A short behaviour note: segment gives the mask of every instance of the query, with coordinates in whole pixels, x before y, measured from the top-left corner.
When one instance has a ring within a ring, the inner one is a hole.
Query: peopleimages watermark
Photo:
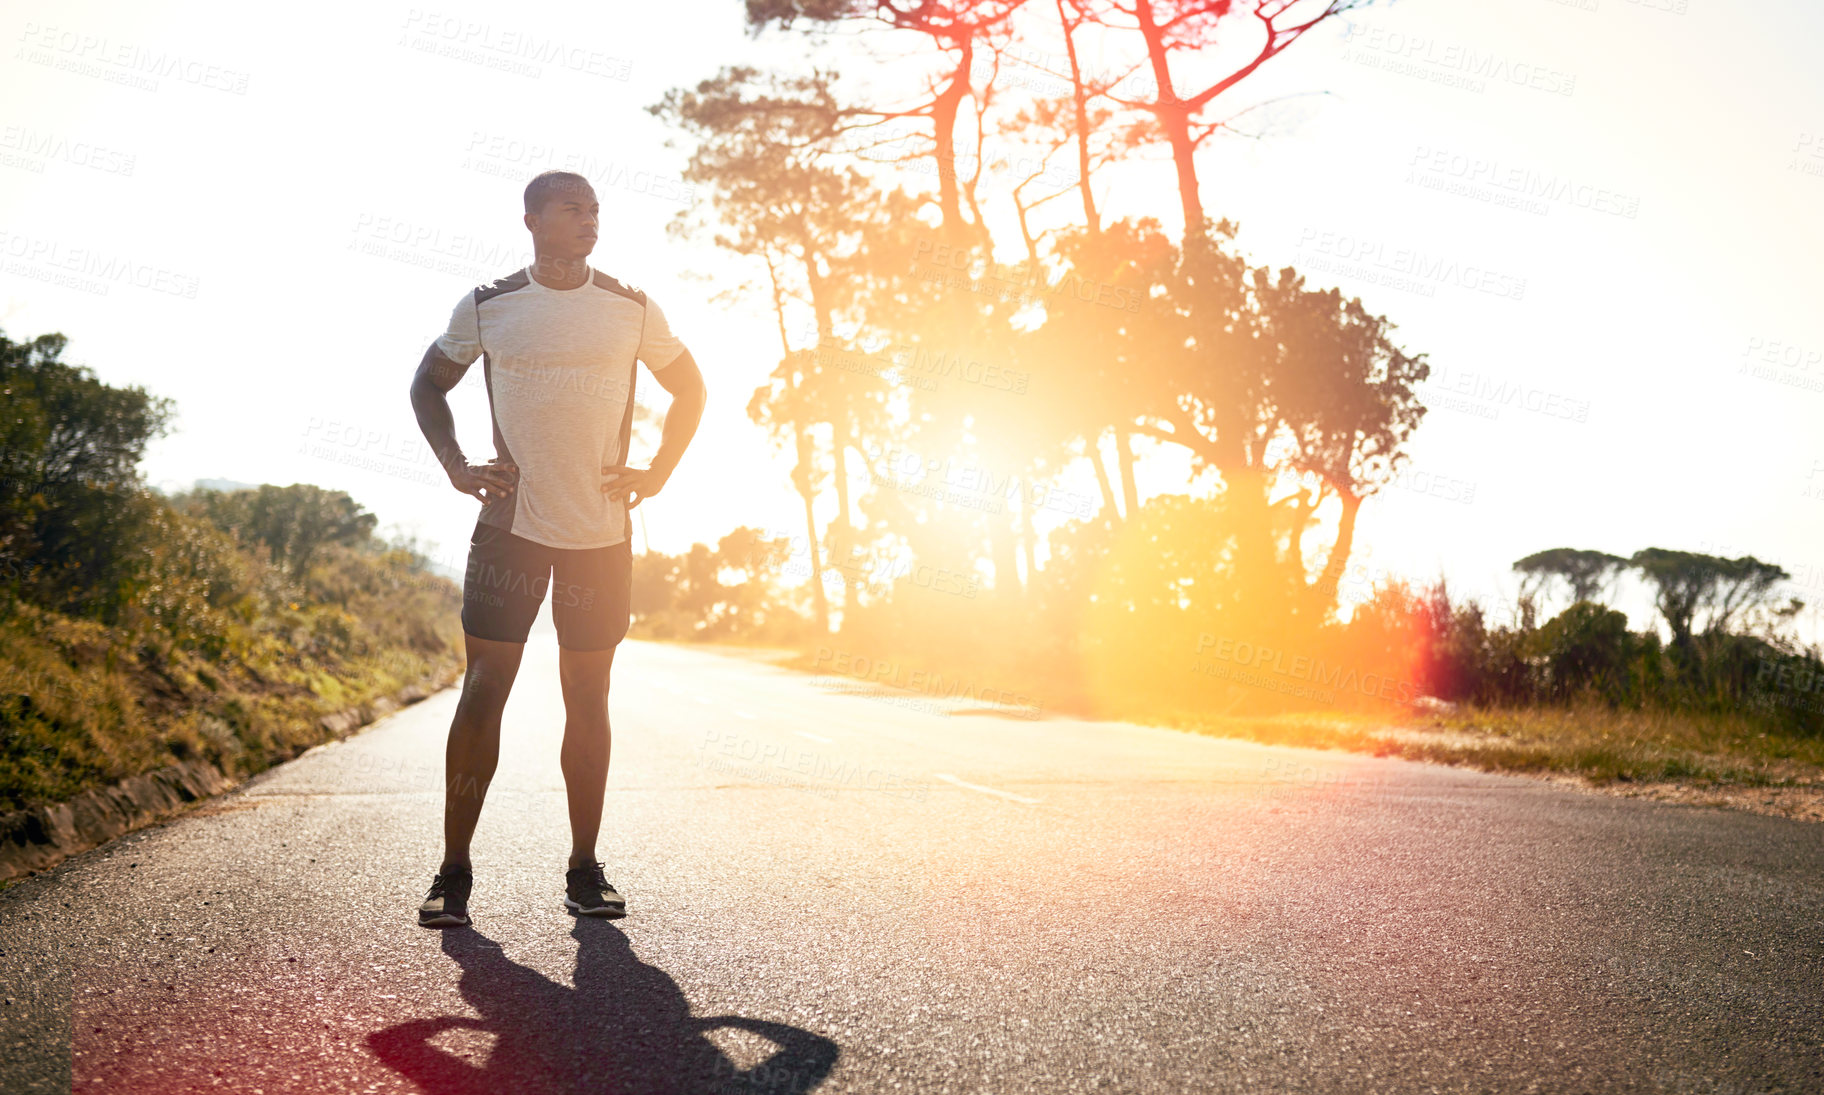
[[[108,174],[131,176],[136,165],[137,155],[63,134],[18,124],[10,124],[0,130],[0,164],[38,174],[45,173],[49,164],[60,163]]]
[[[460,167],[496,177],[524,180],[546,170],[564,170],[583,176],[599,189],[614,189],[683,205],[693,203],[696,189],[675,176],[595,154],[482,130],[472,130]]]
[[[1026,395],[1032,378],[1031,373],[976,358],[960,349],[942,350],[909,344],[894,346],[889,343],[876,343],[874,348],[826,347],[820,344],[809,351],[811,361],[821,369],[831,369],[874,378],[885,383],[925,391],[938,391],[945,381],[955,381],[1013,395]]]
[[[1492,420],[1497,419],[1503,409],[1517,410],[1578,423],[1587,422],[1592,402],[1562,393],[1540,388],[1483,371],[1461,370],[1446,365],[1435,367],[1424,382],[1415,386],[1428,407],[1455,411]]]
[[[974,78],[985,87],[991,76],[996,90],[1015,87],[1027,89],[1044,98],[1068,98],[1074,90],[1071,55],[1015,41],[991,55],[977,52]],[[1120,71],[1098,65],[1079,53],[1076,59],[1077,79],[1087,88],[1108,90],[1125,99],[1140,101],[1156,98],[1159,86],[1144,65],[1134,65]]]
[[[1396,466],[1384,485],[1388,487],[1455,503],[1470,504],[1474,502],[1477,482],[1426,470],[1414,469],[1403,461]],[[1295,490],[1302,485],[1315,486],[1318,480],[1316,473],[1293,466],[1280,465],[1273,486],[1274,491]],[[1282,458],[1289,447],[1271,441],[1265,450],[1269,468],[1276,466],[1276,456]]]
[[[971,249],[927,238],[921,238],[915,246],[912,271],[921,280],[968,289],[971,293],[994,296],[1001,300],[1035,303],[1056,299],[1071,300],[1138,314],[1146,298],[1143,291],[1136,287],[1115,286],[1069,272],[1049,282],[1042,271],[1025,264],[1012,265],[981,260]]]
[[[1350,23],[1346,25],[1344,59],[1377,69],[1476,92],[1485,92],[1488,81],[1565,96],[1575,93],[1576,74],[1512,58],[1501,53],[1362,23]]]
[[[1414,584],[1406,572],[1376,565],[1371,561],[1372,549],[1365,549],[1350,558],[1338,580],[1337,599],[1339,608],[1347,608],[1352,612],[1374,602],[1379,591],[1398,584],[1413,588]],[[1472,603],[1482,610],[1484,619],[1492,621],[1511,621],[1517,625],[1522,617],[1522,605],[1501,589],[1484,589],[1466,598],[1462,603]]]
[[[888,384],[899,385],[926,391],[936,391],[940,386],[937,378],[928,376],[905,375],[896,363],[873,352],[842,347],[830,349],[820,345],[810,351],[810,360],[821,369],[831,369],[874,378]]]
[[[999,514],[1016,498],[1028,509],[1050,511],[1077,518],[1090,518],[1096,511],[1096,498],[1087,494],[1060,489],[1048,482],[1036,481],[967,462],[960,463],[949,457],[929,457],[903,448],[882,448],[873,442],[864,442],[870,481],[906,493],[922,495],[944,503]]]
[[[708,728],[697,750],[696,765],[760,782],[802,790],[819,797],[832,798],[844,787],[917,801],[926,800],[930,790],[930,781],[916,781],[904,774],[861,761],[833,758],[825,753],[716,728]]]
[[[954,377],[964,382],[1020,395],[1027,394],[1032,377],[1031,373],[990,362],[985,362],[958,348],[942,349],[919,345],[906,345],[895,348],[892,359],[897,369],[946,378]]]
[[[391,788],[408,791],[426,790],[441,787],[447,795],[464,798],[485,796],[488,789],[477,776],[448,773],[446,764],[375,753],[371,750],[356,751],[351,755],[344,752],[345,738],[332,738],[311,751],[331,754],[333,758],[329,762],[341,770],[338,774],[354,773],[386,780]]]
[[[508,565],[496,565],[471,555],[465,568],[464,589],[464,602],[476,602],[492,607],[502,607],[506,594],[542,602],[549,590],[552,607],[574,608],[583,612],[591,611],[596,602],[598,589],[572,582],[554,580],[554,570],[536,572]]]
[[[918,561],[910,552],[889,551],[852,544],[847,554],[832,549],[827,558],[826,566],[840,574],[848,574],[871,585],[903,584],[911,588],[975,600],[980,591],[982,578],[973,572],[955,570]]]
[[[1629,4],[1647,10],[1665,14],[1684,15],[1688,13],[1688,0],[1625,0]]]
[[[1789,573],[1788,585],[1796,589],[1824,591],[1824,562],[1814,559],[1802,560],[1774,557],[1761,560],[1780,567]],[[1725,558],[1734,558],[1753,555],[1759,558],[1753,546],[1705,538],[1698,541],[1697,551]],[[1808,598],[1808,602],[1815,602],[1819,598]]]
[[[1824,459],[1814,459],[1812,466],[1805,477],[1807,484],[1800,496],[1808,500],[1824,501]]]
[[[1038,718],[1041,704],[1032,697],[962,677],[923,670],[909,670],[902,664],[887,659],[870,657],[820,646],[812,662],[815,667],[824,668],[840,676],[943,699],[968,699],[995,707],[1002,707],[1028,718]]]
[[[1276,757],[1263,765],[1263,774],[1269,782],[1311,789],[1386,789],[1394,783],[1379,772],[1370,776],[1355,768],[1345,768],[1332,765],[1321,766],[1284,757]]]
[[[1772,659],[1763,656],[1757,659],[1756,684],[1765,690],[1753,698],[1752,703],[1762,707],[1783,707],[1813,711],[1824,711],[1824,673],[1814,663],[1796,658]]]
[[[1813,392],[1824,391],[1824,351],[1789,341],[1751,335],[1747,341],[1735,369],[1737,374]]]
[[[825,586],[838,589],[847,581],[855,581],[872,588],[902,584],[913,589],[974,599],[981,590],[981,577],[973,572],[955,570],[918,561],[912,553],[854,544],[845,553],[831,548],[823,564],[822,580]],[[782,577],[811,578],[811,559],[805,535],[786,536],[787,550],[774,552],[766,562]]]
[[[632,371],[610,366],[579,365],[568,357],[547,351],[523,350],[518,352],[490,355],[492,383],[497,387],[509,380],[520,385],[519,392],[528,403],[545,403],[572,398],[604,401],[612,407],[624,406],[634,385]]]
[[[1388,481],[1388,486],[1400,490],[1418,494],[1444,501],[1468,505],[1474,503],[1478,482],[1403,466]]]
[[[437,226],[381,214],[362,212],[354,218],[348,250],[457,277],[475,283],[483,283],[530,264],[532,256],[524,245],[485,241],[469,233],[447,232]]]
[[[1354,667],[1326,662],[1323,658],[1294,653],[1264,644],[1205,632],[1198,635],[1192,671],[1221,680],[1230,680],[1282,693],[1331,703],[1339,691],[1410,705],[1423,691],[1412,681],[1377,672],[1360,673]]]
[[[1562,175],[1450,149],[1419,144],[1409,159],[1405,183],[1538,215],[1549,215],[1554,204],[1633,219],[1638,215],[1639,197],[1586,183]]]
[[[542,37],[516,28],[505,28],[413,7],[406,15],[398,45],[439,57],[475,64],[496,71],[535,78],[542,77],[546,65],[581,74],[622,81],[630,80],[632,61],[579,45],[569,36]]]
[[[777,1091],[789,1095],[811,1091],[823,1081],[829,1070],[826,1065],[801,1065],[795,1068],[763,1061],[744,1069],[726,1054],[717,1054],[711,1079],[718,1091],[733,1086],[737,1090],[756,1093]],[[909,898],[896,904],[913,904]]]
[[[1806,131],[1799,134],[1794,146],[1791,150],[1787,164],[1787,170],[1816,177],[1824,177],[1824,131],[1816,132]]]
[[[156,91],[162,78],[194,86],[244,95],[248,86],[249,74],[170,51],[149,49],[135,44],[115,41],[107,36],[27,21],[17,40],[21,45],[12,58],[141,90]]]
[[[200,287],[200,279],[194,275],[89,247],[67,246],[60,241],[26,235],[0,228],[0,271],[97,295],[107,295],[116,284],[194,300]]]
[[[1387,242],[1349,233],[1306,227],[1298,239],[1299,261],[1311,269],[1355,278],[1424,296],[1435,296],[1438,285],[1452,286],[1515,301],[1523,300],[1527,279],[1447,256],[1432,255],[1410,247],[1390,246]]]
[[[307,417],[297,454],[352,468],[374,472],[424,485],[441,485],[447,482],[447,475],[427,442],[419,435],[399,435],[354,422],[313,415]]]
[[[55,675],[43,669],[31,670],[8,664],[0,666],[0,695],[15,695],[29,698],[40,704],[56,696],[67,702],[77,694],[80,686],[67,675]]]
[[[884,124],[854,127],[817,146],[820,154],[835,157],[851,157],[866,162],[887,165],[899,173],[955,177],[964,182],[980,182],[1001,175],[1023,179],[1036,176],[1059,188],[1075,186],[1080,179],[1074,165],[1062,160],[1052,162],[1049,157],[1033,154],[1029,149],[990,139],[978,155],[974,150],[960,149],[947,157],[939,156],[929,133],[910,123],[894,130]]]

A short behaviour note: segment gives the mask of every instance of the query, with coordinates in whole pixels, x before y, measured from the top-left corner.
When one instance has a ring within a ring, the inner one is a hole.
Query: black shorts
[[[629,624],[631,581],[631,542],[590,549],[558,549],[534,542],[492,525],[478,522],[472,535],[465,576],[462,621],[465,632],[482,639],[524,644],[548,589],[552,595],[552,614],[561,648],[587,651],[611,649],[625,637]]]

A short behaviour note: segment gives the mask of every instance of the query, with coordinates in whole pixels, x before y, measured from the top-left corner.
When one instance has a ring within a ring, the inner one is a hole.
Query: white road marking
[[[826,744],[834,744],[834,739],[806,731],[801,730],[794,732],[799,736],[815,741]]]
[[[749,712],[740,710],[736,710],[732,713],[739,717],[752,720],[757,718],[757,716]]]
[[[936,778],[963,788],[1028,804],[1039,804],[1041,800],[964,781],[953,775],[946,773],[935,773]]]

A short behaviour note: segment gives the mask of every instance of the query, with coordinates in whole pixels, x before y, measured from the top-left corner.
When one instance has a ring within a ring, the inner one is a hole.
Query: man
[[[446,748],[445,852],[418,919],[426,927],[467,926],[472,874],[469,845],[497,762],[502,713],[533,621],[550,586],[566,719],[561,756],[573,840],[566,880],[565,906],[576,916],[624,916],[625,903],[595,858],[610,752],[607,698],[613,653],[628,629],[631,580],[629,509],[662,490],[697,429],[706,396],[700,370],[651,298],[585,263],[597,242],[599,205],[586,178],[554,170],[535,177],[526,189],[524,222],[534,238],[533,265],[463,295],[445,331],[426,351],[411,385],[417,420],[455,488],[482,501],[466,568],[462,610],[468,668]],[[458,445],[446,395],[479,356],[484,364],[496,457],[485,465],[470,465]],[[627,466],[637,357],[672,396],[659,451],[648,469]]]

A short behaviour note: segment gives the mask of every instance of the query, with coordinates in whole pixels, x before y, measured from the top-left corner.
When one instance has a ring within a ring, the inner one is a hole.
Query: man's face
[[[525,214],[525,222],[534,238],[537,253],[565,259],[579,260],[588,256],[597,242],[599,205],[592,188],[585,184],[572,184],[556,190],[548,197],[541,212]]]

